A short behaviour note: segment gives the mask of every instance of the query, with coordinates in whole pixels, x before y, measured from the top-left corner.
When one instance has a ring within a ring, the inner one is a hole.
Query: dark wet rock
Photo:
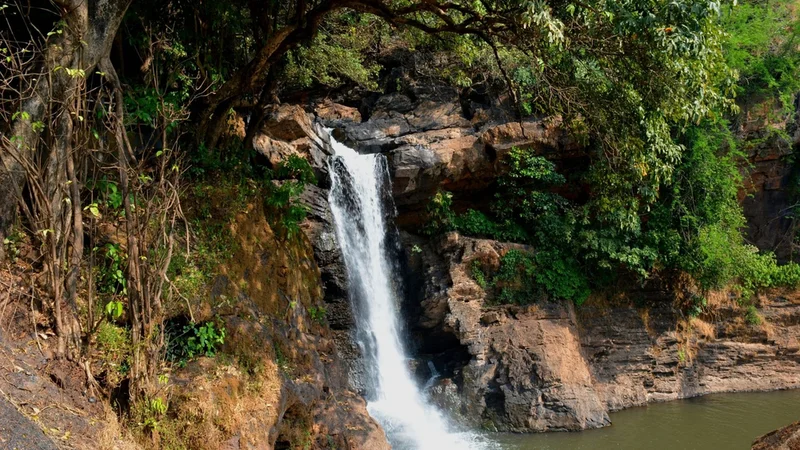
[[[791,142],[776,133],[770,136],[764,136],[765,132],[762,130],[751,137],[752,140],[761,139],[756,146],[748,146],[749,174],[744,180],[745,187],[740,194],[740,199],[748,225],[747,232],[750,241],[759,248],[774,251],[780,261],[788,261],[792,256],[794,236],[794,219],[792,214],[794,199],[791,189],[794,169],[790,161],[793,151]]]
[[[312,244],[315,259],[320,269],[321,278],[323,285],[324,298],[328,309],[326,316],[331,328],[339,330],[352,328],[353,318],[349,303],[347,291],[347,274],[342,255],[336,240],[336,235],[332,215],[328,201],[328,191],[308,184],[300,200],[308,207],[309,214],[302,227]]]
[[[326,311],[325,317],[328,324],[333,332],[333,336],[341,362],[348,377],[351,387],[357,391],[362,391],[366,372],[359,348],[355,343],[353,310],[348,294],[348,284],[346,267],[336,237],[332,214],[328,200],[328,191],[314,186],[307,186],[301,198],[302,203],[307,206],[309,214],[301,226],[311,242],[315,260],[319,268]]]

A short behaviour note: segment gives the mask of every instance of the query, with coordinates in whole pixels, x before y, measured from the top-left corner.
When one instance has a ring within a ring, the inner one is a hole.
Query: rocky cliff
[[[413,275],[408,317],[414,347],[420,358],[417,368],[422,382],[438,377],[430,391],[433,399],[466,423],[491,429],[517,431],[575,430],[609,425],[608,411],[709,393],[800,388],[800,301],[794,292],[773,292],[759,297],[758,308],[762,325],[748,325],[738,304],[722,293],[715,296],[711,314],[694,318],[683,317],[671,304],[672,295],[657,288],[636,291],[611,299],[596,298],[579,308],[542,299],[529,306],[500,306],[492,304],[486,292],[473,279],[471,262],[497,267],[500,257],[515,245],[451,235],[436,241],[406,233],[404,238]],[[565,168],[584,166],[577,143],[560,128],[558,120],[530,118],[517,122],[498,104],[470,102],[450,88],[412,87],[362,103],[358,109],[328,102],[316,107],[318,120],[335,129],[335,136],[361,151],[385,153],[392,171],[399,226],[410,231],[418,230],[425,202],[440,188],[458,193],[456,209],[485,207],[490,200],[494,181],[503,171],[502,157],[512,146],[531,148]],[[788,157],[794,144],[762,127],[752,126],[740,132],[752,145],[746,145],[749,162],[744,165],[746,189],[741,193],[751,241],[787,260],[791,253],[792,222],[787,213],[791,198],[787,190],[793,170]]]
[[[478,195],[473,201],[479,202],[505,168],[501,161],[512,147],[530,148],[558,160],[580,159],[574,152],[581,147],[562,130],[559,119],[542,119],[531,117],[518,121],[500,104],[471,102],[461,97],[455,88],[443,86],[412,86],[405,90],[379,97],[375,102],[361,107],[363,114],[355,108],[326,102],[312,106],[320,122],[333,129],[334,137],[362,152],[381,152],[387,157],[393,178],[393,194],[399,214],[397,223],[402,227],[414,227],[421,223],[420,213],[431,196],[439,189]],[[369,119],[359,122],[363,116]],[[570,164],[582,164],[573,160]]]
[[[542,300],[528,306],[494,305],[485,290],[472,278],[473,261],[480,261],[483,267],[498,266],[500,257],[515,245],[462,237],[452,232],[423,250],[411,264],[428,281],[421,290],[421,306],[416,324],[418,347],[441,375],[431,392],[439,404],[454,408],[466,422],[491,429],[511,431],[579,430],[609,425],[608,412],[630,407],[712,393],[800,388],[800,297],[795,293],[774,292],[760,297],[759,312],[763,318],[762,325],[749,325],[736,302],[721,294],[716,297],[712,314],[690,319],[681,317],[660,292],[643,292],[623,298],[594,298],[576,310],[573,305]],[[409,245],[426,245],[408,235]],[[448,355],[462,355],[455,361]]]

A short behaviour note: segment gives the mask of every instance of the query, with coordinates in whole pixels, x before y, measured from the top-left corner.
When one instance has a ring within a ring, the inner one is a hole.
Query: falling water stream
[[[350,297],[355,311],[358,344],[362,351],[367,374],[366,387],[369,413],[382,425],[394,449],[426,449],[439,450],[488,448],[481,435],[455,431],[439,410],[427,403],[409,368],[398,319],[398,302],[394,287],[397,275],[393,262],[390,236],[394,209],[390,194],[390,184],[385,156],[371,154],[363,155],[332,139],[334,154],[329,163],[332,185],[329,196],[338,240],[348,273]]]

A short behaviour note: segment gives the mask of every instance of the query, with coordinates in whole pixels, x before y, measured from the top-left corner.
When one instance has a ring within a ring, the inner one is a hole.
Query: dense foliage
[[[659,274],[688,273],[702,293],[734,284],[741,291],[743,302],[759,288],[800,283],[800,265],[778,265],[773,254],[763,253],[745,242],[742,232],[746,224],[738,198],[744,187],[741,169],[746,156],[739,148],[741,144],[726,117],[739,121],[740,116],[722,100],[700,115],[659,115],[661,131],[645,131],[657,141],[633,143],[637,134],[618,122],[619,114],[604,129],[623,130],[624,146],[640,146],[626,157],[635,166],[626,171],[615,170],[614,155],[604,154],[611,161],[595,162],[582,174],[571,173],[570,186],[589,186],[590,199],[582,202],[571,201],[563,196],[566,180],[553,163],[526,150],[514,149],[507,155],[508,174],[498,180],[497,195],[489,215],[471,209],[460,216],[452,211],[452,194],[439,192],[429,204],[429,233],[455,229],[465,234],[531,244],[537,253],[515,264],[521,280],[533,280],[533,284],[555,298],[569,298],[581,303],[588,292],[586,285],[597,286],[627,273],[644,280]],[[798,22],[788,2],[745,3],[737,7],[726,7],[719,21],[728,33],[717,35],[714,46],[725,49],[723,57],[740,76],[735,86],[741,104],[767,101],[770,112],[776,100],[785,114],[793,113],[794,95],[800,87],[797,42]],[[721,70],[706,80],[717,85],[719,92],[728,92],[730,81]],[[478,268],[478,277],[486,284],[487,275]],[[648,119],[641,119],[646,129]]]

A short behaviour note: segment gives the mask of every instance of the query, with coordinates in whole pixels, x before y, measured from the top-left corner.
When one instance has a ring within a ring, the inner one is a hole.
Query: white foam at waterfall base
[[[491,447],[483,437],[474,433],[455,431],[439,410],[427,403],[411,375],[398,324],[398,307],[391,281],[392,264],[388,259],[385,216],[385,206],[381,201],[381,188],[385,178],[386,163],[382,155],[361,155],[344,145],[331,139],[335,152],[330,167],[332,185],[329,199],[334,218],[338,242],[345,260],[351,292],[354,301],[360,302],[356,320],[365,360],[365,367],[370,373],[368,412],[382,425],[395,449],[447,450],[452,449],[482,449]]]

